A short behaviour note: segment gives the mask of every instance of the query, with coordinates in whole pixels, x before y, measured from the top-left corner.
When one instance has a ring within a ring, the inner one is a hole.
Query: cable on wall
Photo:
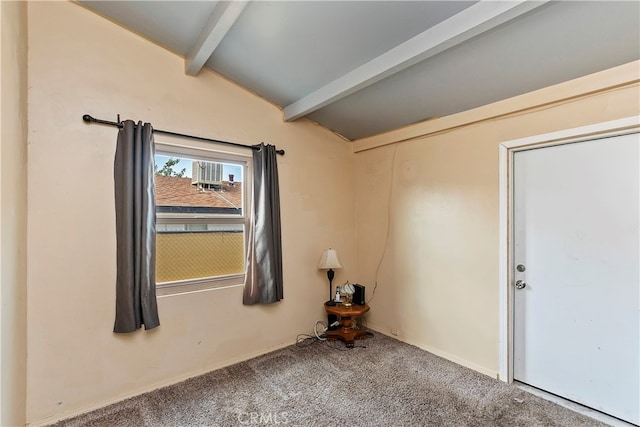
[[[395,178],[396,160],[398,145],[395,145],[392,159],[391,176],[388,194],[387,226],[384,245],[382,254],[377,265],[374,280],[374,288],[367,304],[371,302],[373,299],[378,286],[379,271],[388,249],[392,216],[392,211],[391,204],[393,192]]]

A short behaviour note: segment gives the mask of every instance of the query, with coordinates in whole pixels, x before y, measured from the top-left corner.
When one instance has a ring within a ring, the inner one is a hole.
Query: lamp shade
[[[330,248],[325,250],[324,249],[318,268],[321,269],[337,269],[342,267],[338,258],[338,254],[334,249]]]

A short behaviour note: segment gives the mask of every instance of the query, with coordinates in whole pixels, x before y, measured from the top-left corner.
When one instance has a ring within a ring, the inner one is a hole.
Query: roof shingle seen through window
[[[221,186],[216,189],[208,189],[202,190],[192,183],[191,178],[170,177],[155,175],[156,195],[156,206],[179,206],[202,207],[242,208],[242,182],[229,183],[228,181],[223,181]]]

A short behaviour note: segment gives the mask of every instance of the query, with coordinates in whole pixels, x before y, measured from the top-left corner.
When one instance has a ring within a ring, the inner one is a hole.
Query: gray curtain
[[[251,226],[249,232],[247,259],[247,268],[243,298],[243,305],[274,303],[283,299],[282,255],[279,188],[276,147],[270,145],[260,144],[259,149],[253,151],[253,161],[254,175],[253,179],[254,191]]]
[[[148,122],[144,124],[126,120],[118,134],[114,166],[117,248],[116,312],[114,332],[123,333],[135,331],[144,324],[146,330],[159,326],[155,282],[155,247],[156,243],[154,161],[155,147],[152,127]]]

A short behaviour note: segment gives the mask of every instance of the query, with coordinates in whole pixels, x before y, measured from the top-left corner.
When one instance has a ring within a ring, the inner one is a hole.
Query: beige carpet
[[[164,388],[142,395],[84,415],[55,424],[60,426],[222,426],[265,425],[314,426],[590,426],[605,425],[565,408],[483,375],[376,332],[374,337],[356,344],[355,348],[347,350],[341,342],[330,343],[307,340],[300,346],[292,346]]]

